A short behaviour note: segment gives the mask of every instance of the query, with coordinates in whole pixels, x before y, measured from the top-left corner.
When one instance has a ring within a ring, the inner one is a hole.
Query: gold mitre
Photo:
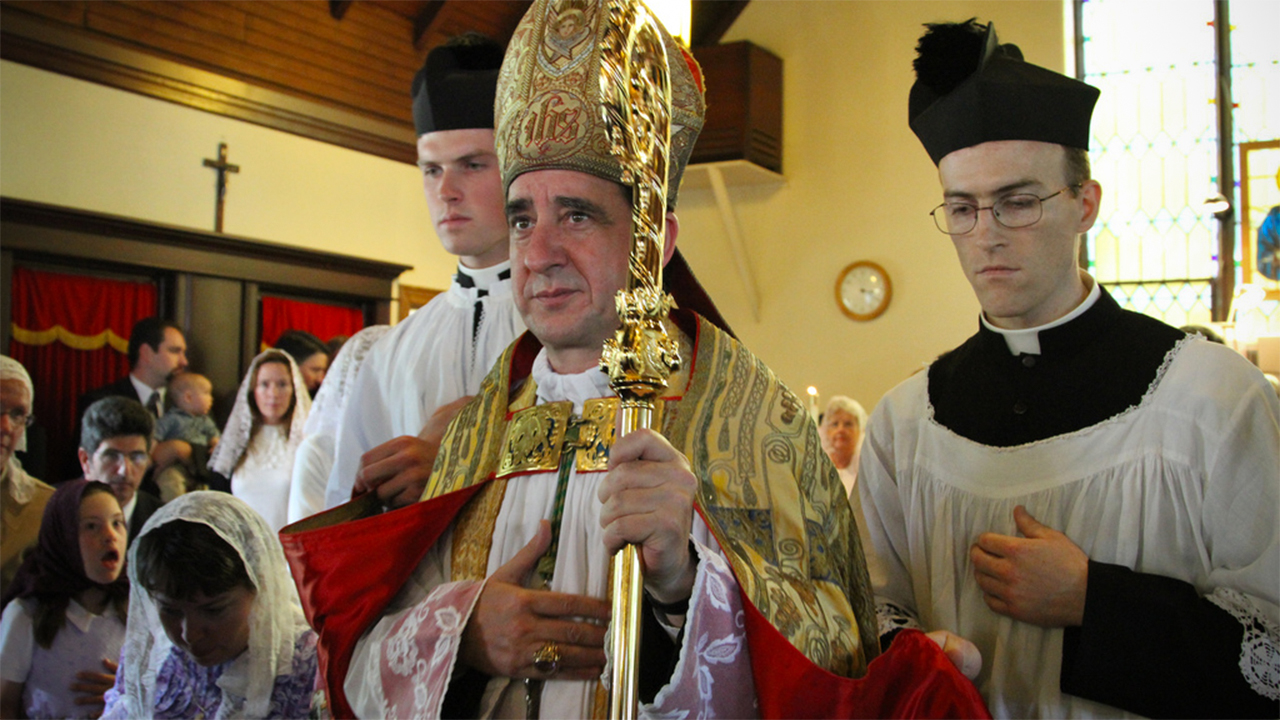
[[[607,11],[602,0],[536,0],[522,19],[509,43],[498,79],[495,107],[495,142],[505,190],[518,175],[534,170],[563,169],[580,171],[622,184],[622,167],[611,153],[601,110],[601,49]],[[701,72],[694,58],[662,27],[661,34],[667,51],[672,99],[671,132],[669,167],[668,208],[674,208],[680,180],[704,121],[705,110]]]

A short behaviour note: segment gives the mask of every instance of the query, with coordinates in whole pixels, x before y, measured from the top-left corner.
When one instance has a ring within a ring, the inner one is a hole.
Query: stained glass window
[[[1122,305],[1178,325],[1209,323],[1212,316],[1212,284],[1219,271],[1219,223],[1205,203],[1218,193],[1219,152],[1239,157],[1239,144],[1280,139],[1280,44],[1276,37],[1280,22],[1280,4],[1261,0],[1238,0],[1229,3],[1233,133],[1230,143],[1220,143],[1217,126],[1218,63],[1212,0],[1165,0],[1154,13],[1152,4],[1130,0],[1082,0],[1078,17],[1083,78],[1103,91],[1093,117],[1090,149],[1094,176],[1103,187],[1102,212],[1086,241],[1090,271]],[[1241,313],[1254,315],[1255,332],[1280,333],[1280,287],[1273,297]],[[1241,277],[1241,259],[1252,244],[1241,245],[1241,223],[1237,222],[1233,268],[1238,288],[1252,279]],[[1258,154],[1254,173],[1275,172],[1274,163]],[[1256,207],[1278,193],[1254,190],[1249,202]],[[1241,216],[1240,181],[1232,177],[1236,191],[1231,202]]]

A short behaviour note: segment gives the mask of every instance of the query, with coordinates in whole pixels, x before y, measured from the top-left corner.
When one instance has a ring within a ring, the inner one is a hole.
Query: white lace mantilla
[[[1241,593],[1231,589],[1219,587],[1207,599],[1230,614],[1243,626],[1240,661],[1240,668],[1244,677],[1255,692],[1273,701],[1280,700],[1280,630]]]

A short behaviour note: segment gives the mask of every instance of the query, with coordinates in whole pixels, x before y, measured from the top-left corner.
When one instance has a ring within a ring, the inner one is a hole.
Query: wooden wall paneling
[[[260,241],[224,234],[132,220],[116,216],[0,197],[0,229],[7,249],[43,253],[98,263],[116,263],[157,270],[185,272],[198,267],[202,274],[297,287],[307,291],[390,301],[393,282],[408,266]]]
[[[454,36],[469,31],[480,32],[505,45],[509,40],[520,20],[533,2],[526,0],[492,0],[485,2],[455,2],[446,2],[420,41],[421,46],[428,49],[438,46]]]
[[[439,289],[427,288],[402,284],[399,285],[400,295],[398,321],[402,321],[408,317],[410,312],[424,306],[443,291]]]
[[[691,36],[690,43],[692,47],[697,47],[717,45],[748,4],[750,0],[694,0],[691,4]]]
[[[194,312],[192,301],[192,288],[193,274],[184,272],[177,273],[174,279],[174,299],[169,317],[183,327],[190,327]],[[188,352],[189,361],[193,351],[189,343]]]
[[[252,1],[245,4],[250,18],[257,17],[284,24],[325,43],[331,43],[408,67],[414,54],[407,42],[412,23],[408,19],[367,2],[357,2],[341,21],[334,21],[315,13],[311,2],[275,2],[265,3]]]
[[[345,9],[335,17],[332,3],[313,0],[145,0],[106,0],[63,2],[0,0],[0,57],[405,162],[417,161],[408,96],[410,83],[427,50],[460,33],[475,29],[505,44],[531,4],[530,0],[490,0],[483,2],[420,0],[337,3]],[[694,1],[694,46],[717,42],[749,0]],[[769,131],[748,132],[746,141],[767,157],[775,136]],[[753,56],[750,83],[767,80],[767,69],[756,69]],[[711,122],[703,137],[713,144],[718,129]],[[729,112],[758,114],[757,109],[734,107]],[[710,91],[715,94],[719,81],[711,73]],[[724,105],[709,103],[712,112]]]
[[[444,7],[444,0],[431,0],[425,4],[413,18],[412,39],[415,48],[425,48],[424,37],[425,33],[431,26],[438,14]]]
[[[179,34],[183,29],[196,31],[210,43],[243,43],[245,39],[246,14],[239,4],[215,2],[192,3],[181,0],[164,1],[120,2],[113,0],[103,0],[89,4],[86,15],[86,27],[92,28],[96,18],[111,18],[149,33]],[[121,35],[134,41],[145,41],[148,36],[134,32]]]
[[[702,67],[707,83],[707,115],[704,127],[693,150],[691,164],[743,159],[778,173],[782,173],[782,60],[747,40],[728,44],[694,48],[693,53]]]
[[[188,286],[191,306],[195,311],[182,323],[187,330],[188,353],[191,367],[209,377],[215,389],[215,403],[214,414],[218,421],[219,427],[223,426],[234,402],[234,397],[246,365],[242,365],[244,314],[241,306],[244,300],[243,284],[235,280],[197,275],[189,275]]]
[[[261,338],[261,311],[260,307],[261,297],[258,283],[247,282],[241,284],[242,293],[241,306],[241,326],[242,330],[239,374],[241,378],[247,371],[254,357],[260,352]]]
[[[150,279],[157,283],[160,312],[186,327],[192,367],[210,377],[218,391],[220,419],[225,418],[243,373],[258,352],[261,336],[259,300],[264,286],[304,297],[360,305],[368,318],[388,323],[392,283],[408,266],[252,241],[225,235],[136,221],[125,218],[0,197],[0,234],[5,240],[0,257],[0,338],[6,351],[11,325],[11,279],[14,262],[65,272],[89,271],[96,275],[116,275],[135,280]]]
[[[383,79],[388,71],[366,57],[347,58],[344,49],[293,29],[288,24],[247,16],[242,22],[243,39],[221,34],[209,34],[206,30],[150,13],[134,4],[104,2],[92,6],[88,15],[88,28],[120,40],[140,44],[179,60],[254,83],[321,100],[328,100],[352,109],[403,122],[408,119],[406,91],[387,88]],[[276,3],[260,3],[266,8]]]
[[[402,162],[415,164],[417,157],[412,123],[388,121],[370,113],[247,84],[240,80],[171,60],[68,25],[31,14],[7,0],[0,3],[0,57],[13,61],[311,138]]]
[[[348,10],[352,4],[353,0],[329,0],[329,12],[332,17],[337,20],[342,20]]]
[[[272,3],[253,3],[247,18],[246,30],[270,33],[282,33],[281,38],[289,40],[296,46],[305,47],[323,54],[333,52],[335,58],[360,58],[365,64],[347,70],[371,81],[379,81],[379,74],[387,71],[412,72],[417,70],[416,53],[403,37],[409,33],[409,22],[402,20],[393,27],[373,28],[359,21],[368,14],[352,12],[341,22],[294,11],[299,7],[296,3]],[[246,36],[246,41],[257,45],[252,34]],[[379,63],[375,66],[368,65],[369,61]],[[388,80],[382,79],[382,84],[389,84]],[[270,37],[260,38],[269,41]]]
[[[49,2],[45,0],[5,0],[5,5],[67,24],[79,27],[84,26],[88,3],[84,0],[69,0],[65,2]]]
[[[8,354],[12,329],[12,278],[14,255],[12,251],[5,249],[0,251],[0,354]]]

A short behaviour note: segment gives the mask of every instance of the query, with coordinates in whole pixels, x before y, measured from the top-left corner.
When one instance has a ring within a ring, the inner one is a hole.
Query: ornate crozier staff
[[[656,19],[640,0],[609,0],[601,54],[601,109],[611,152],[623,169],[622,182],[632,187],[633,237],[629,262],[630,274],[626,290],[619,291],[615,302],[622,327],[605,344],[600,362],[620,400],[621,435],[652,426],[656,398],[680,363],[677,343],[667,335],[662,322],[675,303],[662,289],[662,262],[664,245],[671,116],[671,94],[668,58]],[[609,717],[616,720],[636,718],[638,704],[637,689],[643,581],[639,548],[629,544],[614,556],[612,571],[612,688]]]

